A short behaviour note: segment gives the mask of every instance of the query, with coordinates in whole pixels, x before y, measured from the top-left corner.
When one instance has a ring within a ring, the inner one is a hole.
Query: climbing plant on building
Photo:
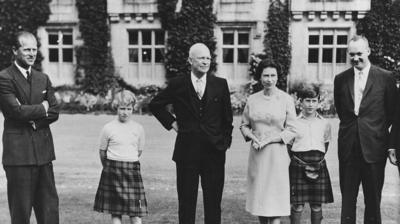
[[[267,28],[264,39],[264,50],[268,57],[274,61],[280,68],[280,74],[278,78],[277,86],[281,89],[287,91],[287,78],[289,71],[291,60],[291,48],[289,42],[289,29],[290,15],[288,7],[288,1],[272,0],[269,7],[268,13],[267,24]]]
[[[0,70],[1,70],[7,67],[11,64],[12,56],[12,46],[15,34],[22,30],[30,32],[36,36],[37,30],[40,26],[44,26],[49,18],[50,12],[49,4],[51,0],[1,0],[0,4]],[[35,67],[40,70],[41,68],[42,55],[38,51]]]
[[[189,48],[193,44],[199,42],[204,43],[210,49],[212,56],[212,61],[210,71],[214,72],[216,69],[215,55],[216,43],[213,30],[216,23],[216,18],[213,12],[213,0],[158,0],[158,6],[159,14],[161,19],[162,27],[168,33],[165,59],[166,77],[168,79],[179,75],[186,74],[189,70],[189,65],[187,61]]]
[[[84,77],[82,85],[84,91],[90,93],[95,94],[106,95],[107,91],[116,85],[116,81],[114,73],[114,66],[109,47],[110,36],[107,21],[108,17],[107,10],[107,0],[76,0],[76,6],[78,10],[79,28],[83,42],[83,46],[81,46],[77,52],[77,61],[78,69],[83,69],[84,73]]]
[[[400,0],[371,0],[371,9],[364,18],[357,22],[357,33],[363,35],[368,39],[371,50],[371,53],[369,57],[372,63],[388,70],[393,71],[400,77],[400,67],[397,62],[400,62]]]

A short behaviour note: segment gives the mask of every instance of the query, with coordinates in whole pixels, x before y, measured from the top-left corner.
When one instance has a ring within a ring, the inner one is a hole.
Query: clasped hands
[[[265,147],[265,146],[274,142],[276,142],[273,140],[277,138],[272,137],[269,137],[264,139],[260,141],[257,137],[253,137],[252,139],[252,143],[251,143],[253,148],[258,151]]]

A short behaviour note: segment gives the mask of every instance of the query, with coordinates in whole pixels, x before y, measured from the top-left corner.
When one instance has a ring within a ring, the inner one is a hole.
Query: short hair
[[[112,103],[113,108],[117,108],[120,106],[134,106],[134,105],[136,102],[136,98],[134,94],[130,91],[126,90],[123,90],[115,94],[114,99]]]
[[[27,31],[20,31],[18,32],[14,35],[13,40],[12,47],[16,49],[19,49],[17,48],[21,47],[20,38],[23,37],[30,37],[36,40],[36,37],[31,33]]]
[[[358,40],[363,40],[366,44],[366,45],[369,49],[369,42],[367,38],[363,35],[355,35],[350,39],[349,43],[351,42],[360,41]]]
[[[270,60],[262,60],[258,65],[255,72],[254,76],[254,80],[260,80],[262,72],[263,72],[265,68],[275,68],[277,72],[277,73],[279,77],[280,71],[280,69],[278,65],[272,61]]]
[[[297,97],[301,100],[305,99],[306,98],[314,98],[318,97],[319,100],[320,96],[320,84],[315,83],[311,83],[303,82],[298,85],[297,93]]]

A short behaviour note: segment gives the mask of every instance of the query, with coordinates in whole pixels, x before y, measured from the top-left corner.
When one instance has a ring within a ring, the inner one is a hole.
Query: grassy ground
[[[101,167],[98,157],[97,141],[99,132],[102,126],[114,117],[107,115],[61,115],[60,120],[52,126],[53,133],[55,140],[57,159],[54,164],[56,182],[60,200],[60,216],[62,224],[75,224],[110,223],[110,216],[92,211],[93,202],[101,171]],[[164,130],[158,122],[151,116],[134,116],[135,119],[144,125],[147,135],[146,148],[141,159],[143,177],[149,204],[150,215],[144,219],[144,223],[160,224],[165,223],[177,223],[177,200],[175,184],[175,165],[171,159],[175,134]],[[238,130],[239,118],[236,116],[232,148],[227,152],[226,177],[225,188],[223,198],[223,224],[243,224],[258,223],[256,218],[244,211],[245,197],[245,188],[248,146],[243,140]],[[382,208],[383,224],[389,224],[400,223],[399,214],[400,207],[399,174],[393,165],[387,165],[385,183],[382,200]],[[337,119],[332,121],[334,132],[333,142],[328,153],[328,165],[332,179],[335,202],[324,206],[324,223],[339,223],[341,197],[338,184],[338,167],[336,143],[337,125]],[[0,169],[0,223],[10,223],[6,194],[6,181],[3,169]],[[363,209],[362,191],[360,191],[358,210],[358,223],[362,223]],[[201,192],[199,195],[197,223],[203,223],[202,214],[203,214]],[[303,217],[310,217],[308,209]],[[283,223],[289,223],[288,218],[284,217]],[[33,217],[31,223],[36,223]],[[2,124],[2,115],[0,120]]]

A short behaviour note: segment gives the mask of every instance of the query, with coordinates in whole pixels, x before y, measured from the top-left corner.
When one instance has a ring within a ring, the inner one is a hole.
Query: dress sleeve
[[[249,114],[249,102],[247,102],[244,109],[242,116],[242,118],[241,122],[240,127],[241,132],[246,142],[251,140],[248,136],[250,135],[248,134],[252,132],[251,127],[250,119]]]
[[[100,150],[104,150],[104,151],[108,149],[109,141],[110,138],[109,133],[107,126],[104,126],[102,130],[101,129],[99,144],[99,148]]]
[[[280,136],[285,144],[289,144],[293,142],[292,141],[296,136],[295,126],[296,116],[294,101],[293,101],[292,97],[289,96],[286,101],[286,118],[284,126],[284,130],[280,133]]]

